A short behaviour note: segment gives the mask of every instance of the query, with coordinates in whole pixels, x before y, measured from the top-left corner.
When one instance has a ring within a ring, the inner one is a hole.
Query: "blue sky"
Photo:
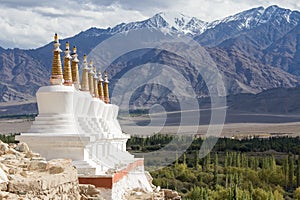
[[[0,46],[6,48],[34,48],[39,47],[51,41],[54,32],[57,32],[62,38],[72,36],[91,27],[95,27],[104,28],[118,24],[122,22],[127,22],[143,20],[148,18],[159,12],[176,12],[184,14],[188,16],[193,16],[205,21],[211,21],[225,17],[254,7],[263,6],[276,5],[293,10],[300,10],[300,2],[296,0],[206,0],[154,0],[150,1],[146,0],[55,0],[48,1],[23,0],[1,0],[0,9]]]

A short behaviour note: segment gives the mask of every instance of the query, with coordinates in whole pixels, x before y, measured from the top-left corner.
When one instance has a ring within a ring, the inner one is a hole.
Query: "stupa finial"
[[[52,73],[50,81],[51,86],[52,85],[62,85],[64,81],[63,78],[62,68],[60,54],[62,50],[59,48],[60,44],[59,42],[57,33],[55,33],[54,38],[54,48],[53,53],[54,53],[53,57],[52,66]]]
[[[94,72],[93,80],[94,82],[93,81],[94,85],[94,97],[99,98],[98,82],[98,78],[97,73],[95,65],[93,70]]]
[[[104,94],[103,83],[102,85],[103,81],[101,71],[100,69],[98,72],[98,89],[99,97],[103,102],[104,100]]]
[[[89,86],[88,71],[87,57],[86,54],[84,54],[83,61],[82,77],[81,86],[81,90],[84,91],[89,91]]]
[[[70,62],[72,58],[70,55],[70,53],[69,46],[70,48],[69,42],[66,42],[66,47],[64,59],[64,71],[63,75],[64,81],[64,85],[68,86],[72,86],[73,82],[72,79],[71,64]]]
[[[79,76],[78,65],[79,62],[77,52],[76,54],[77,50],[75,46],[73,48],[73,53],[71,54],[72,56],[72,78],[74,86],[77,90],[79,90],[80,84]]]
[[[90,60],[89,67],[88,77],[89,83],[89,90],[92,96],[96,95],[94,93],[94,81],[93,79],[94,75],[93,66],[93,62],[94,61]]]
[[[104,77],[104,101],[105,103],[109,103],[110,101],[109,97],[109,93],[108,82],[109,84],[108,75],[106,71],[105,70]]]

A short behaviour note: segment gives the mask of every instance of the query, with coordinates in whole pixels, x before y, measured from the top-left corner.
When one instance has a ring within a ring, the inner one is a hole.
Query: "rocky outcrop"
[[[102,199],[99,191],[92,185],[80,185],[78,182],[77,169],[71,164],[71,160],[67,159],[56,159],[47,161],[38,154],[31,151],[25,143],[13,144],[7,144],[0,141],[0,199],[69,199],[81,199],[85,200],[90,199]]]
[[[50,74],[49,69],[45,66],[37,59],[30,55],[30,50],[10,49],[5,50],[1,49],[0,52],[0,102],[8,102],[13,100],[18,101],[30,100],[34,97],[37,90],[40,86],[48,84],[48,78]]]
[[[103,199],[100,194],[99,190],[93,185],[87,184],[79,184],[79,192],[81,196],[81,200],[93,200],[91,199],[99,200],[103,200]]]
[[[180,200],[182,199],[180,195],[179,195],[177,191],[174,191],[170,189],[161,189],[160,186],[157,187],[153,185],[153,192],[147,192],[138,188],[128,192],[125,197],[124,199],[129,200],[145,199],[146,200]]]

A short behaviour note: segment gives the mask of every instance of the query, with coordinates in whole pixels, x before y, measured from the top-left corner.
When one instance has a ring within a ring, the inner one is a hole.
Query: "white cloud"
[[[230,0],[166,0],[162,1],[160,0],[144,1],[128,0],[124,1],[118,0],[113,1],[111,0],[63,0],[42,1],[26,0],[21,1],[17,0],[2,0],[0,6],[0,46],[7,48],[11,48],[15,47],[22,48],[35,48],[43,45],[52,40],[53,33],[56,32],[63,38],[72,36],[83,30],[93,27],[105,28],[109,26],[113,26],[119,23],[142,20],[152,16],[161,11],[169,11],[182,13],[190,16],[194,16],[206,21],[210,21],[228,16],[250,8],[261,6],[277,5],[295,10],[300,10],[300,3],[295,0],[254,0],[250,1]]]
[[[82,7],[75,4],[71,6],[67,7],[62,6],[60,10],[54,7],[18,7],[18,9],[8,7],[2,8],[0,7],[1,16],[0,17],[0,28],[1,32],[0,37],[0,46],[7,48],[12,48],[16,47],[21,48],[34,48],[39,47],[51,41],[55,31],[63,38],[72,36],[83,30],[85,30],[91,27],[103,27],[113,26],[121,21],[128,22],[146,18],[140,12],[124,10],[119,5],[111,5],[107,7],[100,6],[89,4],[82,5]],[[83,6],[86,9],[82,9]]]

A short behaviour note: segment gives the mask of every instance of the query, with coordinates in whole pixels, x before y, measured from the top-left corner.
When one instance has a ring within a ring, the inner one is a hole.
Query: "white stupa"
[[[100,73],[96,73],[92,61],[88,67],[86,55],[84,57],[82,75],[82,80],[79,84],[78,61],[75,47],[73,50],[72,56],[70,56],[69,45],[67,42],[64,60],[64,73],[62,70],[60,55],[61,52],[57,34],[55,34],[54,41],[54,52],[52,68],[52,75],[50,81],[50,86],[41,87],[36,94],[39,113],[29,131],[20,135],[15,139],[27,143],[32,150],[39,153],[48,160],[56,158],[71,158],[78,171],[80,183],[90,183],[101,189],[105,199],[121,199],[126,190],[136,188],[140,188],[148,191],[152,190],[149,181],[149,174],[145,173],[143,159],[135,157],[126,151],[126,143],[130,136],[123,133],[117,119],[119,107],[109,103],[108,79],[107,72],[103,81]]]

